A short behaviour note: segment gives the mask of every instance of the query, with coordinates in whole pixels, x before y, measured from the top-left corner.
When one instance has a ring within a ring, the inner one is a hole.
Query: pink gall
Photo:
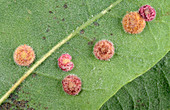
[[[156,12],[154,8],[149,5],[145,5],[141,7],[140,6],[139,13],[145,20],[146,21],[152,21],[156,16]]]
[[[113,43],[107,40],[102,40],[98,42],[97,42],[94,47],[93,49],[93,53],[97,59],[102,60],[109,60],[114,54],[114,50]]]
[[[63,88],[66,93],[70,95],[78,95],[78,94],[81,90],[81,86],[82,84],[80,78],[75,75],[69,75],[65,77],[62,81]]]
[[[72,57],[68,54],[63,54],[59,57],[58,61],[58,65],[62,70],[66,72],[70,71],[74,68],[74,64],[75,63],[71,62]]]

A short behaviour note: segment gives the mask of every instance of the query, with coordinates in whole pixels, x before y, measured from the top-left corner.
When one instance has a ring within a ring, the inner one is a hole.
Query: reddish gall
[[[113,43],[107,40],[102,40],[98,42],[97,42],[94,47],[93,49],[93,53],[97,59],[102,60],[109,60],[114,54],[114,48]]]
[[[62,70],[66,72],[71,71],[74,67],[73,61],[72,63],[71,61],[72,57],[68,54],[63,54],[59,57],[58,61],[58,65]]]
[[[33,48],[25,44],[23,45],[22,45],[18,47],[17,48],[14,53],[13,56],[15,63],[21,66],[28,66],[33,62],[35,58],[35,54],[33,49],[31,49]]]
[[[75,75],[69,75],[65,77],[62,81],[62,85],[65,92],[70,95],[78,95],[78,94],[81,90],[81,86],[82,84],[80,78]]]
[[[141,7],[140,6],[139,13],[145,20],[146,21],[152,21],[156,16],[156,12],[154,8],[149,5],[145,5]]]

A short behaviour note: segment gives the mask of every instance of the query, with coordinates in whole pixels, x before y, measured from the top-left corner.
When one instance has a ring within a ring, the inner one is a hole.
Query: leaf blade
[[[22,91],[29,92],[30,95],[19,93],[20,100],[28,95],[29,99],[38,100],[29,102],[32,107],[43,109],[43,106],[37,107],[40,102],[42,105],[49,106],[50,109],[55,109],[57,103],[58,109],[63,109],[63,107],[69,108],[70,105],[74,105],[69,109],[82,108],[96,109],[106,100],[122,86],[148,69],[155,64],[158,60],[162,58],[169,49],[168,25],[158,23],[164,20],[167,24],[167,18],[160,18],[167,10],[162,13],[158,11],[158,18],[156,18],[155,21],[148,24],[153,28],[160,47],[157,51],[157,45],[153,41],[153,36],[150,37],[150,31],[148,31],[148,27],[139,35],[129,35],[124,33],[121,24],[121,19],[126,12],[126,10],[130,11],[137,10],[142,3],[132,1],[123,1],[120,5],[102,18],[97,21],[100,26],[91,25],[85,29],[85,34],[76,36],[76,39],[70,40],[69,44],[65,45],[42,64],[40,68],[37,69],[37,72],[52,77],[56,77],[57,81],[46,77],[41,77],[35,80],[30,78],[24,83]],[[68,2],[68,8],[64,10],[62,6],[65,4],[65,1],[60,2],[50,1],[37,1],[27,2],[21,1],[20,4],[12,4],[11,7],[13,10],[8,9],[4,12],[4,23],[10,21],[9,24],[2,23],[4,27],[2,32],[5,32],[1,45],[2,49],[1,55],[4,65],[9,65],[6,67],[1,64],[1,82],[2,92],[7,91],[6,89],[10,87],[14,83],[16,79],[20,77],[27,68],[16,67],[13,62],[12,55],[13,50],[20,44],[25,43],[29,44],[36,50],[37,58],[38,59],[54,45],[79,25],[83,23],[86,19],[90,18],[85,10],[87,9],[86,5],[82,5],[83,1],[79,2],[73,0],[73,1]],[[108,39],[114,43],[116,48],[116,53],[110,62],[105,62],[95,59],[92,52],[93,45],[88,45],[88,42],[96,36],[94,43],[102,39]],[[61,83],[60,83],[64,76],[69,74],[77,74],[83,81],[83,90],[80,95],[73,98],[66,95],[62,90]],[[62,72],[57,66],[57,58],[64,52],[70,53],[73,57],[73,61],[76,65],[72,72],[66,73]],[[103,10],[111,1],[104,1],[100,0],[98,1],[89,1],[92,15]],[[157,5],[156,1],[150,4],[158,10],[162,4]],[[32,16],[24,10],[26,6],[32,13]],[[41,98],[40,98],[38,94],[48,94]],[[18,7],[22,7],[21,11],[17,12]],[[49,10],[53,10],[53,14],[49,14]],[[162,28],[160,32],[157,32],[158,28]],[[10,70],[14,71],[14,74],[10,74]],[[60,5],[59,8],[55,9],[56,5]],[[10,27],[11,23],[16,28]],[[41,39],[45,35],[46,40]],[[4,53],[6,48],[10,50]],[[12,18],[9,15],[13,16],[17,16]],[[57,16],[56,20],[52,19]],[[64,17],[65,21],[61,21]],[[33,104],[37,102],[37,106]],[[96,3],[95,7],[92,6]],[[147,1],[143,2],[147,4]],[[5,15],[8,11],[8,15]],[[4,59],[2,56],[6,56]],[[11,66],[11,69],[7,68]],[[52,99],[49,97],[55,97]],[[15,76],[11,78],[12,75]],[[49,84],[45,83],[49,82]]]

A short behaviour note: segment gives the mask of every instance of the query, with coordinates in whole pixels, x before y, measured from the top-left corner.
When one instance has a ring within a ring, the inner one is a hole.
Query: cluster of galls
[[[123,27],[125,32],[132,34],[138,34],[142,32],[145,27],[146,24],[145,21],[151,21],[155,18],[156,14],[155,9],[148,5],[145,5],[141,7],[138,12],[132,12],[128,13],[124,16],[122,21]],[[30,46],[26,45],[20,45],[15,51],[13,56],[16,63],[17,64],[21,66],[28,66],[33,62],[35,58],[35,54],[33,49]],[[107,40],[102,40],[98,42],[97,42],[94,47],[93,49],[93,53],[97,59],[102,60],[109,60],[114,54],[114,46],[112,42]],[[65,92],[70,95],[78,95],[78,94],[81,90],[81,86],[82,84],[80,78],[75,75],[67,75],[62,81],[62,85]],[[69,54],[65,53],[67,54],[62,54],[58,59],[58,65],[60,69],[66,72],[71,71],[74,67],[74,63],[70,60],[72,60],[72,58]]]
[[[114,48],[113,43],[107,40],[102,40],[98,42],[94,45],[93,52],[96,58],[100,60],[109,60],[114,54]],[[81,90],[81,82],[80,78],[75,75],[69,75],[65,77],[62,81],[63,88],[66,93],[70,95],[78,95],[78,94]],[[74,66],[73,62],[71,62],[72,57],[68,54],[63,54],[59,57],[58,61],[58,65],[62,70],[68,72],[66,71],[70,71],[72,70]]]
[[[81,90],[81,82],[80,78],[75,75],[69,75],[65,77],[62,81],[63,90],[68,94],[71,95],[78,95],[78,94]],[[59,68],[62,68],[60,69],[66,72],[71,71],[74,67],[74,63],[70,60],[72,60],[71,54],[70,56],[67,52],[66,54],[62,54],[58,59],[58,64]]]
[[[146,23],[144,22],[146,21],[148,22],[153,20],[155,18],[156,14],[156,12],[154,8],[149,5],[145,5],[141,7],[138,12],[132,12],[128,13],[123,17],[122,24],[125,32],[129,33],[130,34],[138,34],[142,32],[145,27]]]

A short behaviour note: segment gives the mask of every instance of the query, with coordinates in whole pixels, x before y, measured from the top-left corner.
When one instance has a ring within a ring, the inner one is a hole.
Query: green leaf
[[[23,100],[27,105],[25,108],[43,109],[48,107],[48,109],[89,109],[93,110],[101,107],[103,103],[116,93],[121,87],[144,73],[160,60],[170,49],[169,26],[168,6],[170,5],[169,1],[162,1],[161,3],[158,1],[144,1],[124,0],[108,13],[89,26],[76,36],[54,53],[35,70],[33,75],[27,78],[15,93],[16,96],[9,99],[13,104],[22,109],[23,107],[14,102]],[[30,0],[28,1],[24,0],[20,1],[14,0],[1,0],[0,3],[0,35],[1,39],[0,44],[0,58],[1,62],[0,69],[0,97],[2,97],[8,90],[23,74],[30,67],[21,67],[15,64],[12,57],[15,48],[22,44],[27,44],[34,48],[36,55],[36,62],[55,45],[75,30],[79,26],[80,26],[85,22],[92,18],[93,15],[96,15],[106,8],[115,1],[101,0],[92,1],[92,0],[81,1],[77,0],[62,1],[54,0]],[[145,4],[149,4],[155,8],[157,13],[156,19],[153,21],[148,23],[142,33],[138,35],[131,35],[124,32],[121,23],[122,18],[126,13],[128,11],[135,11]],[[113,42],[116,49],[116,53],[110,61],[100,61],[95,58],[92,52],[93,50],[93,46],[97,41],[102,39],[107,39]],[[81,93],[77,96],[68,96],[62,89],[61,81],[67,74],[76,74],[82,79],[83,84]],[[57,58],[63,53],[68,53],[72,55],[75,68],[70,72],[64,72],[59,69],[57,65]],[[95,37],[96,41],[92,41]]]
[[[164,58],[151,69],[143,75],[137,78],[136,79],[120,89],[117,93],[104,104],[100,110],[122,110],[120,109],[129,110],[168,110],[170,107],[169,102],[170,104],[170,98],[169,100],[170,94],[170,85],[169,87],[170,81],[170,70],[169,72],[170,64],[170,51]]]

